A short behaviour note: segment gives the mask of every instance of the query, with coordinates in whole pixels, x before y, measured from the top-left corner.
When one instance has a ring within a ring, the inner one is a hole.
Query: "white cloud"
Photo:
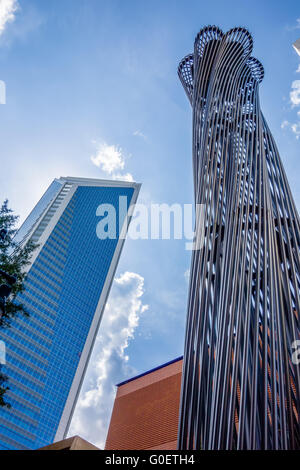
[[[288,122],[290,121],[284,120],[281,125],[281,129],[283,129],[287,127],[289,127],[290,123]]]
[[[290,123],[290,122],[286,120],[282,122],[281,127],[282,129],[289,128],[295,135],[298,140],[300,137],[300,122],[292,123]],[[300,116],[300,112],[296,113]]]
[[[300,29],[300,18],[297,18],[296,20],[296,24],[291,25],[287,25],[286,28],[289,31],[293,31],[297,29]]]
[[[118,180],[130,182],[132,182],[134,181],[133,176],[129,173],[125,173],[127,174],[114,174],[112,175],[113,179]]]
[[[300,80],[294,80],[292,84],[292,89],[290,93],[290,99],[293,107],[298,106],[300,105]]]
[[[300,135],[300,122],[296,123],[295,123],[291,125],[291,129],[294,134],[295,134],[297,139],[299,139]]]
[[[144,291],[144,278],[138,274],[130,272],[126,272],[115,279],[105,311],[87,375],[75,412],[70,429],[69,435],[79,435],[103,449],[105,444],[106,435],[108,428],[115,395],[115,384],[130,377],[136,373],[128,365],[128,357],[125,352],[129,342],[134,336],[140,317],[149,307],[141,302]]]
[[[98,145],[97,151],[95,155],[91,156],[91,160],[95,166],[99,167],[105,172],[112,174],[116,170],[124,169],[125,163],[124,157],[121,149],[113,145],[109,145],[105,143],[99,144]]]
[[[133,135],[136,136],[143,138],[145,140],[147,140],[147,136],[142,132],[138,130],[137,130],[133,132]]]
[[[300,104],[300,80],[296,80],[292,82],[290,94],[290,102],[292,110],[294,108],[299,108]],[[298,121],[294,123],[289,122],[288,120],[284,120],[281,125],[281,129],[289,128],[295,135],[298,140],[300,137],[300,120],[299,122],[300,114],[300,110],[298,109],[297,112]],[[296,71],[298,73],[300,73],[300,65],[299,65]],[[300,23],[300,17],[299,19],[299,25]]]
[[[17,0],[0,0],[0,35],[2,35],[3,34],[8,23],[13,22],[15,18],[15,14],[17,10],[19,7]]]
[[[189,283],[190,275],[190,269],[187,269],[184,274],[184,277],[187,283]]]
[[[133,176],[129,173],[122,174],[118,170],[124,170],[125,166],[125,158],[121,148],[114,145],[109,145],[105,142],[100,144],[96,142],[92,142],[97,145],[97,149],[96,154],[91,156],[91,160],[93,164],[99,168],[113,179],[133,182]]]

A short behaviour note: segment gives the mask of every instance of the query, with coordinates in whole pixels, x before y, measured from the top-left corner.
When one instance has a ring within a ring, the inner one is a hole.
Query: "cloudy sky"
[[[264,64],[266,75],[261,87],[261,104],[279,148],[298,208],[300,204],[300,186],[298,182],[300,163],[300,58],[291,46],[300,36],[300,0],[277,2],[273,0],[216,0],[209,2],[201,0],[0,0],[0,79],[6,83],[6,105],[0,105],[1,199],[8,197],[11,205],[23,220],[54,177],[79,176],[133,180],[143,183],[139,203],[192,203],[191,130],[191,110],[177,76],[177,66],[180,59],[192,50],[195,35],[205,24],[216,24],[224,30],[237,26],[246,26],[254,36],[254,54]],[[183,351],[183,344],[190,252],[185,250],[185,241],[143,240],[139,241],[127,240],[70,432],[80,435],[103,447],[112,406],[116,383],[181,355]]]

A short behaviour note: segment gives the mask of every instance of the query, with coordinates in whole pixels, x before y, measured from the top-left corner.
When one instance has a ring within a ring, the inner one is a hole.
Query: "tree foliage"
[[[11,406],[7,401],[6,403],[4,396],[7,391],[8,389],[9,391],[9,387],[6,385],[8,380],[7,376],[1,373],[1,369],[0,371],[0,408],[3,407],[5,407],[10,408]]]
[[[11,275],[16,276],[17,280],[12,287],[12,292],[10,296],[6,301],[5,309],[4,313],[0,314],[0,340],[1,338],[1,330],[10,327],[11,321],[15,316],[22,315],[28,316],[28,312],[23,304],[19,302],[17,296],[24,291],[24,283],[26,275],[25,269],[30,263],[31,256],[37,245],[30,241],[25,244],[19,244],[14,241],[14,237],[17,231],[17,225],[19,217],[15,215],[8,205],[8,201],[5,200],[0,209],[0,229],[4,229],[8,232],[4,240],[0,240],[0,269]],[[1,371],[1,364],[0,367],[0,406],[10,406],[5,400],[4,396],[8,389],[8,379]],[[5,284],[6,280],[0,275],[0,284]]]

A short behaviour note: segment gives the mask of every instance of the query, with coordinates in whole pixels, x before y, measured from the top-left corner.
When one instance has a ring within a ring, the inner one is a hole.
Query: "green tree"
[[[4,396],[7,390],[9,390],[9,387],[5,384],[7,384],[8,377],[1,373],[1,368],[0,371],[0,408],[3,407],[5,407],[10,408],[11,406],[7,401],[6,403]]]
[[[6,234],[3,240],[0,240],[0,269],[11,275],[15,275],[17,279],[12,288],[11,295],[7,298],[4,311],[0,312],[0,340],[1,338],[1,329],[9,328],[12,318],[18,315],[22,315],[29,316],[25,306],[17,300],[17,295],[24,291],[24,283],[26,276],[25,268],[30,264],[30,259],[33,252],[38,246],[29,240],[26,244],[20,245],[13,240],[17,230],[18,216],[14,215],[12,210],[8,206],[8,201],[5,200],[0,209],[0,230],[6,230]],[[6,401],[4,396],[8,389],[8,379],[0,370],[0,407],[11,407]],[[6,284],[5,278],[0,273],[0,284]]]

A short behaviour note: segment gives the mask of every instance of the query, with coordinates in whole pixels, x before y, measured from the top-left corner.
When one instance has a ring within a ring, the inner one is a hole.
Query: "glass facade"
[[[19,230],[15,237],[15,242],[23,242],[27,237],[31,230],[38,221],[47,207],[56,196],[58,192],[63,186],[63,182],[58,180],[54,180],[30,214],[26,219]]]
[[[0,330],[0,336],[6,345],[6,363],[1,370],[9,377],[9,389],[7,400],[12,404],[11,409],[0,409],[0,449],[35,449],[53,442],[55,438],[70,392],[76,372],[83,367],[79,363],[90,332],[95,313],[105,305],[98,305],[101,294],[112,276],[111,265],[117,262],[116,251],[120,242],[118,235],[125,216],[119,221],[118,207],[120,195],[127,197],[128,206],[132,201],[137,185],[104,186],[79,185],[66,181],[63,186],[57,187],[57,194],[40,218],[39,224],[30,237],[42,242],[38,253],[28,272],[25,291],[19,296],[19,300],[24,303],[30,314],[29,318],[20,316],[13,320],[11,328]],[[111,204],[115,208],[117,216],[117,238],[100,240],[97,236],[96,229],[99,218],[96,214],[99,204]],[[47,227],[50,223],[54,224],[51,232],[47,234]],[[71,401],[76,399],[77,391]]]

